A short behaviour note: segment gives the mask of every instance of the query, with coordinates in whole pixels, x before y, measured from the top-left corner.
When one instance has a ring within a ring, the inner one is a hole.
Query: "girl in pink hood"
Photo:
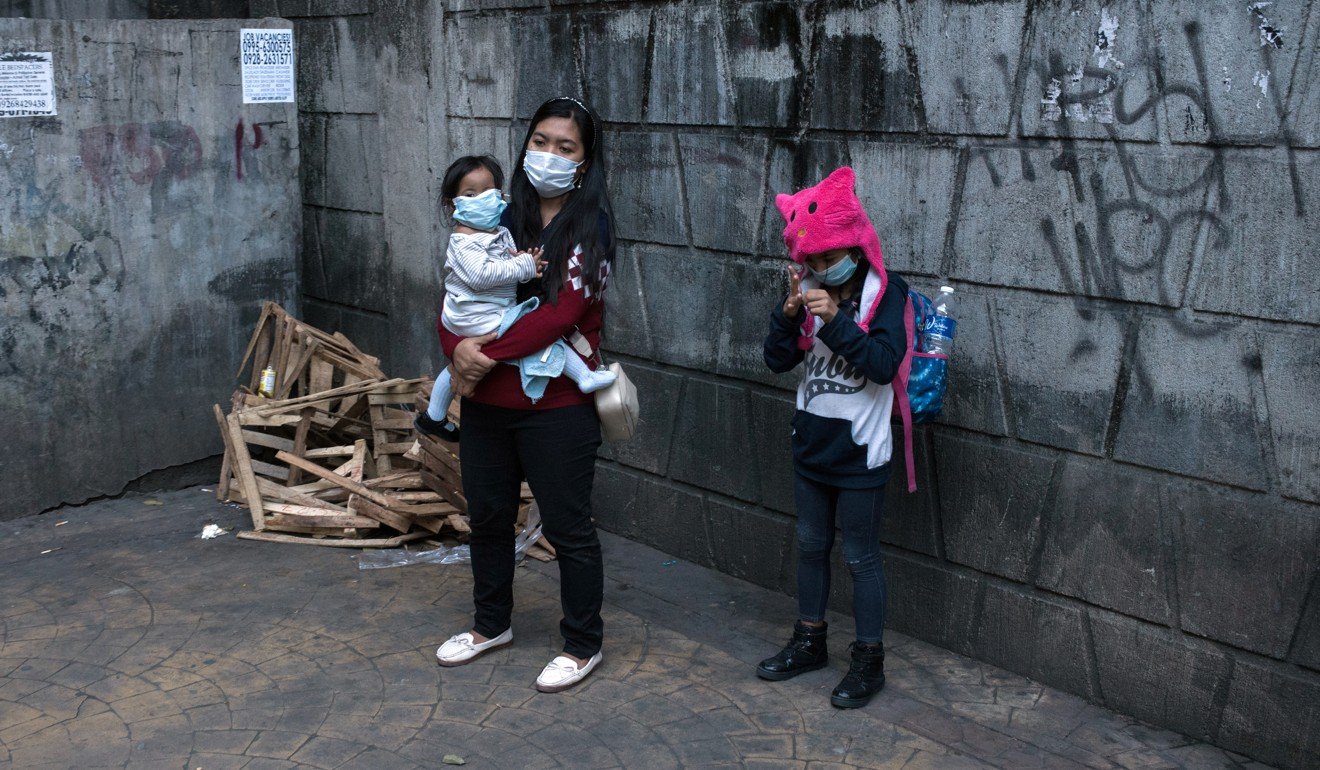
[[[854,191],[854,171],[846,167],[835,170],[821,183],[792,195],[778,195],[775,202],[785,221],[784,238],[791,259],[789,295],[774,307],[763,353],[768,368],[783,374],[804,363],[792,426],[795,500],[797,511],[799,617],[787,647],[758,665],[759,677],[781,681],[828,664],[825,613],[830,581],[830,556],[837,524],[842,533],[844,559],[854,582],[853,599],[856,633],[849,672],[830,697],[839,708],[863,707],[884,685],[882,636],[886,610],[886,592],[879,540],[886,481],[889,477],[893,440],[890,428],[894,379],[906,354],[907,334],[904,322],[907,288],[902,279],[886,272],[878,236]]]

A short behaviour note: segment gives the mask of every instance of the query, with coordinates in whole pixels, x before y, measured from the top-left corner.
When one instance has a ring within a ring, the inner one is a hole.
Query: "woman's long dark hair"
[[[511,196],[512,234],[519,249],[542,246],[547,267],[538,293],[553,304],[566,277],[566,260],[576,244],[583,250],[582,278],[594,297],[599,297],[602,289],[602,273],[613,260],[615,248],[613,217],[606,184],[607,171],[601,123],[594,111],[575,99],[560,97],[543,103],[532,117],[512,175]],[[578,128],[585,152],[586,169],[576,189],[569,192],[563,208],[546,228],[542,228],[539,195],[526,174],[523,164],[532,134],[542,121],[550,117],[571,118]]]

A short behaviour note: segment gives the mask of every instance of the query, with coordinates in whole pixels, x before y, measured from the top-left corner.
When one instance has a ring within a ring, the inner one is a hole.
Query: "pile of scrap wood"
[[[251,512],[253,531],[239,533],[239,538],[345,547],[390,547],[425,538],[448,546],[464,541],[469,530],[456,453],[439,442],[415,442],[414,407],[430,393],[430,379],[386,379],[377,359],[362,352],[344,334],[328,334],[293,317],[275,303],[266,303],[238,372],[243,385],[234,393],[229,415],[216,405],[213,410],[226,449],[217,498],[245,504]],[[275,383],[262,382],[262,372],[273,369]],[[532,500],[524,485],[522,510],[526,511]]]

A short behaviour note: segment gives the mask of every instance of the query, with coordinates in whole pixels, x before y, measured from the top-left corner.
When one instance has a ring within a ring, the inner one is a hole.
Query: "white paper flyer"
[[[240,49],[243,97],[243,103],[295,102],[294,45],[292,29],[246,29],[240,29]]]
[[[57,114],[53,80],[52,52],[2,52],[0,56],[0,117],[52,116]]]

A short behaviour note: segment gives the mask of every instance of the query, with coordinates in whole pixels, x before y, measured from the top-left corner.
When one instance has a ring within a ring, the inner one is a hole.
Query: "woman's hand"
[[[820,318],[827,324],[833,320],[838,311],[837,304],[827,291],[822,289],[815,289],[807,292],[804,296],[805,305],[810,313]]]
[[[790,277],[790,289],[789,294],[783,306],[783,312],[786,318],[791,319],[795,318],[801,310],[804,301],[801,290],[801,280],[799,272],[792,265],[788,265],[786,269]]]
[[[477,385],[497,362],[481,352],[482,346],[496,339],[498,335],[492,332],[481,336],[462,340],[455,349],[451,367],[454,374],[453,381],[455,392],[460,396],[471,396]]]

